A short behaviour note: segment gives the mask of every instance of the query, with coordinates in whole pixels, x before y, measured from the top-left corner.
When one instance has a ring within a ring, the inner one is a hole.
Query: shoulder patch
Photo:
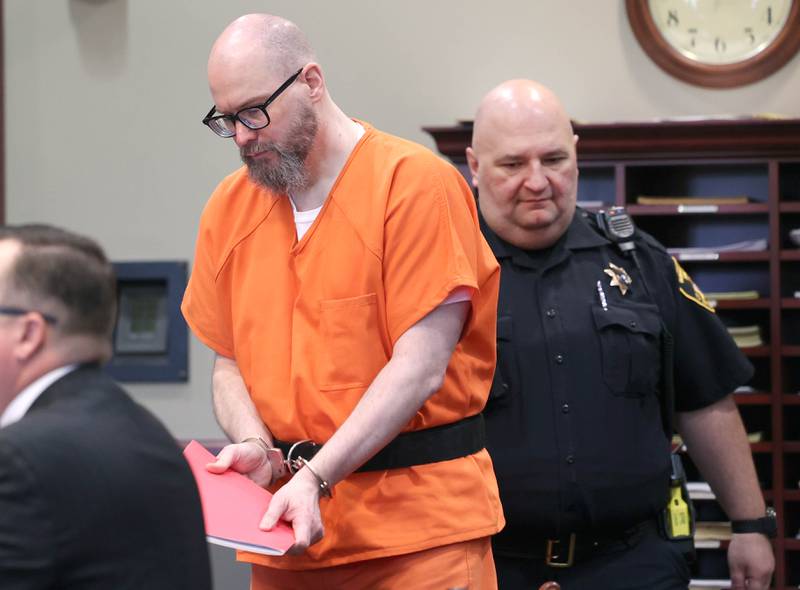
[[[675,257],[672,257],[677,277],[679,290],[682,295],[691,301],[714,314],[715,310],[703,293],[679,263]]]

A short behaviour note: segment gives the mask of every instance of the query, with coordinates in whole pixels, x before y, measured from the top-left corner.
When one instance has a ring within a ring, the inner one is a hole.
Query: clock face
[[[788,21],[794,0],[647,0],[647,7],[655,27],[669,45],[687,59],[698,64],[719,65],[735,64],[757,56],[774,42]]]

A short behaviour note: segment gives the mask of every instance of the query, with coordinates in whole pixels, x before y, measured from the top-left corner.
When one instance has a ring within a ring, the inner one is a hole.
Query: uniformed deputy
[[[639,231],[633,240],[638,267],[586,212],[576,208],[577,181],[576,138],[559,100],[547,89],[532,81],[514,80],[499,85],[483,99],[475,119],[472,147],[466,151],[474,185],[478,188],[483,231],[502,268],[498,323],[498,362],[493,393],[485,413],[489,441],[508,524],[493,542],[501,589],[532,588],[547,580],[558,580],[564,589],[686,589],[690,571],[679,543],[668,540],[658,524],[670,490],[669,442],[662,421],[661,392],[667,377],[674,376],[676,424],[692,456],[730,518],[745,521],[735,529],[752,532],[733,534],[728,556],[734,588],[768,588],[775,562],[767,535],[769,527],[744,428],[730,393],[752,377],[752,369],[691,279],[654,239]],[[661,375],[666,355],[668,333],[674,341],[674,373]]]

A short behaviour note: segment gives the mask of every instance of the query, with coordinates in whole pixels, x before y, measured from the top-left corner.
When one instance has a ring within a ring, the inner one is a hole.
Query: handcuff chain
[[[304,439],[296,442],[291,446],[284,461],[291,475],[293,475],[303,467],[304,465],[300,457],[296,458],[292,457],[294,452],[299,445],[308,442],[314,442],[309,439]]]

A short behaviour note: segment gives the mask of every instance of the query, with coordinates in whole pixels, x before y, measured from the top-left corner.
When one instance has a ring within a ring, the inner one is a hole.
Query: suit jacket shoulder
[[[90,588],[141,589],[210,588],[208,557],[199,498],[194,479],[173,438],[155,417],[133,401],[115,382],[95,367],[84,367],[70,373],[50,386],[36,401],[22,420],[0,431],[0,452],[11,457],[0,472],[0,507],[9,509],[15,517],[0,521],[0,546],[5,535],[20,534],[30,561],[38,563],[40,575],[49,575],[53,585],[12,585],[13,576],[23,575],[10,570],[0,555],[0,588]],[[88,579],[97,580],[94,586],[81,585]]]

